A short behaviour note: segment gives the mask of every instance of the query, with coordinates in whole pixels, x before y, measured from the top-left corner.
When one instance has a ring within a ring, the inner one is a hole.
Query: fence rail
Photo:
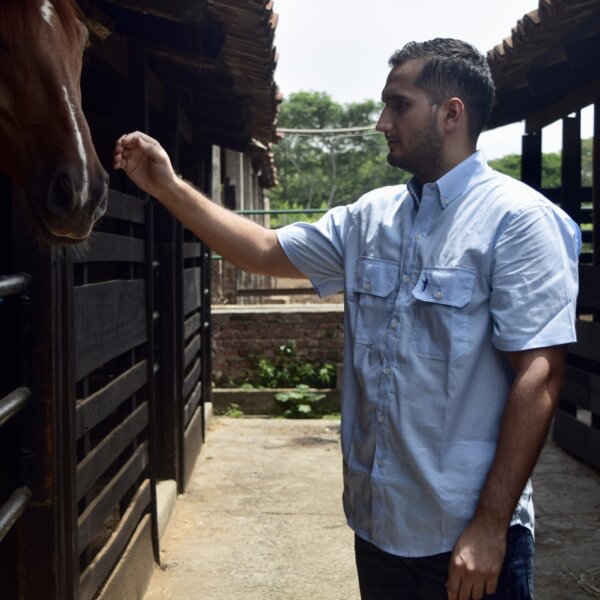
[[[0,541],[5,537],[25,510],[31,498],[31,491],[26,486],[18,488],[0,508]]]
[[[25,292],[29,288],[31,281],[30,276],[26,273],[18,273],[15,274],[0,276],[0,298],[3,298]]]

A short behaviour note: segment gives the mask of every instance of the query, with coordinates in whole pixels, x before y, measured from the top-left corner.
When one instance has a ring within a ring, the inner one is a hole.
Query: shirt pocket
[[[417,301],[414,305],[413,329],[411,343],[416,354],[420,357],[438,360],[452,361],[463,355],[469,348],[469,316],[467,307],[471,300],[476,273],[472,270],[460,267],[424,267],[421,272],[417,284],[412,291],[412,295]]]
[[[359,257],[354,284],[354,292],[358,297],[354,336],[354,343],[367,344],[373,343],[378,333],[386,324],[390,318],[393,309],[394,297],[392,293],[396,286],[400,267],[400,263],[369,257]]]

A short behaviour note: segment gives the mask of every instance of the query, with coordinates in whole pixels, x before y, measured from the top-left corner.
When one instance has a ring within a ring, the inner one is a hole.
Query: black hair
[[[459,97],[466,107],[469,137],[475,142],[487,123],[493,106],[494,98],[494,85],[489,66],[485,57],[473,46],[463,41],[450,38],[436,38],[425,42],[410,42],[393,54],[389,61],[390,67],[394,68],[412,60],[423,60],[424,64],[415,82],[418,87],[425,91],[432,103],[440,104],[451,97]]]

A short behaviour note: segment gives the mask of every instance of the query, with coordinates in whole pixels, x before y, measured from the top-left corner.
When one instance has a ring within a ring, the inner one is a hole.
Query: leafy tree
[[[324,208],[353,202],[366,192],[377,187],[405,182],[409,178],[408,174],[388,165],[386,159],[388,151],[383,135],[370,132],[361,133],[308,135],[289,133],[273,148],[278,172],[279,186],[269,193],[272,208]],[[328,94],[321,92],[298,92],[292,94],[282,104],[278,124],[281,128],[298,129],[334,129],[365,126],[376,121],[381,108],[380,104],[372,100],[344,105],[334,102]]]
[[[521,155],[517,154],[510,154],[498,159],[489,160],[488,163],[490,167],[500,172],[520,180],[521,174]]]

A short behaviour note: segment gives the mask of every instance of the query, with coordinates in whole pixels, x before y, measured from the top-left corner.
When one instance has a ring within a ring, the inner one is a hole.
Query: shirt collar
[[[485,171],[489,170],[485,156],[482,150],[478,150],[460,163],[436,181],[433,185],[437,190],[440,203],[443,209],[448,206],[471,186]],[[423,185],[413,176],[409,181],[407,185],[408,190],[416,206],[418,207],[423,189]]]

